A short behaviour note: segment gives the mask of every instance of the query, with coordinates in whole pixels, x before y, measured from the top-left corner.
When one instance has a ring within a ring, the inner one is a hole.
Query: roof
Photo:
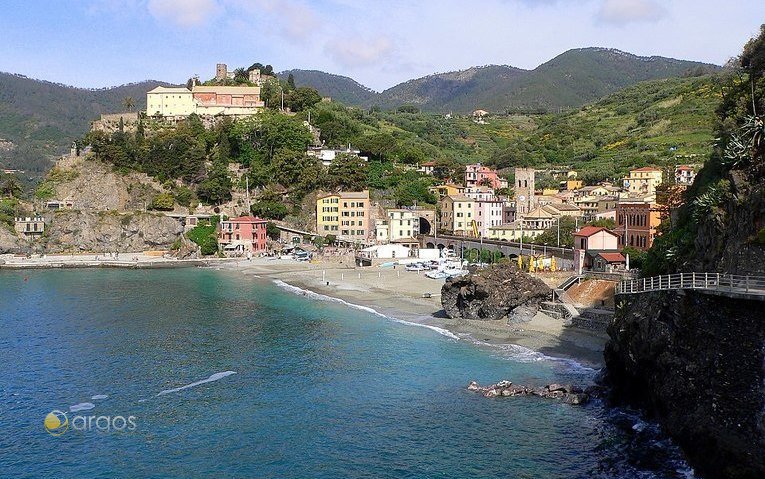
[[[367,190],[357,192],[346,192],[342,191],[338,193],[341,198],[346,199],[369,199],[369,191]]]
[[[421,166],[425,167],[426,166],[435,166],[436,164],[436,162],[434,161],[429,161],[421,164]]]
[[[689,166],[685,165],[681,165],[677,167],[676,170],[680,170],[693,171],[693,168]]]
[[[248,223],[263,222],[267,222],[267,220],[252,216],[240,216],[242,217],[231,218],[227,220],[224,220],[224,222],[239,223]]]
[[[573,236],[589,237],[594,235],[602,231],[604,231],[614,236],[618,236],[617,234],[603,227],[587,226],[582,228],[577,232]]]
[[[157,87],[147,92],[148,93],[175,93],[177,94],[182,93],[191,94],[191,91],[184,87],[169,87],[157,86]]]
[[[463,194],[458,194],[456,195],[448,195],[444,197],[444,200],[449,199],[453,201],[472,202],[476,201],[475,200],[466,196]]]
[[[193,93],[206,93],[229,94],[256,94],[260,92],[260,87],[240,86],[194,86],[192,92]]]
[[[633,170],[630,171],[641,172],[652,172],[656,171],[661,172],[661,170],[657,168],[648,166],[650,167],[644,167]]]
[[[545,205],[547,206],[555,209],[559,211],[581,211],[579,210],[581,209],[574,205],[563,203],[553,203],[555,204]]]
[[[626,259],[621,253],[615,252],[602,252],[597,255],[605,260],[610,263],[626,263]]]

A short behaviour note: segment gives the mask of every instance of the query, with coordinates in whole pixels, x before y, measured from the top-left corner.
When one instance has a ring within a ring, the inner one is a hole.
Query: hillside
[[[628,86],[642,81],[701,74],[719,70],[717,66],[703,63],[660,57],[642,57],[612,49],[586,48],[568,51],[530,71],[506,66],[491,66],[467,69],[463,71],[432,75],[400,84],[382,92],[376,100],[378,104],[386,108],[393,108],[404,103],[414,104],[428,111],[445,112],[452,111],[465,113],[478,108],[496,112],[508,110],[553,110],[578,107]]]
[[[101,113],[121,111],[124,97],[133,97],[136,109],[145,109],[145,92],[165,82],[148,81],[95,90],[77,88],[6,73],[0,73],[0,139],[11,141],[16,147],[11,150],[0,149],[0,166],[26,169],[32,176],[50,169],[52,156],[67,150],[73,139],[79,138],[88,130],[90,121],[98,118]]]
[[[360,105],[370,103],[378,94],[374,91],[350,78],[345,76],[337,75],[315,70],[305,70],[295,69],[278,73],[277,77],[285,81],[291,73],[294,78],[297,87],[308,86],[314,88],[324,97],[331,97],[333,101],[340,102],[349,105]]]
[[[656,80],[628,87],[597,102],[574,111],[558,115],[543,115],[532,117],[536,126],[534,131],[511,138],[493,154],[490,163],[502,168],[524,165],[573,167],[587,172],[592,179],[614,178],[624,173],[627,169],[651,164],[669,166],[679,163],[703,163],[713,140],[714,112],[721,99],[718,75],[707,75],[702,77]]]

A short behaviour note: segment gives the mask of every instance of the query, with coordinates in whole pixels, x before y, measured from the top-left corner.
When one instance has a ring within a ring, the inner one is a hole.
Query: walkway
[[[743,275],[734,275],[722,273],[676,273],[678,274],[665,275],[622,281],[616,287],[615,294],[636,294],[654,291],[683,290],[697,290],[732,297],[765,300],[765,276]]]

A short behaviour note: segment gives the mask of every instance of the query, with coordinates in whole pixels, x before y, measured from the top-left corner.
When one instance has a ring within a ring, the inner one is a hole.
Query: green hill
[[[630,168],[651,165],[670,167],[678,163],[702,163],[708,154],[713,140],[714,112],[721,99],[718,74],[699,77],[650,81],[626,88],[595,103],[564,114],[534,116],[535,130],[510,139],[505,146],[497,149],[492,155],[491,163],[501,168],[523,165],[544,166],[566,166],[586,171],[593,180],[618,177]]]
[[[349,105],[359,105],[366,104],[373,100],[378,94],[374,91],[350,78],[345,76],[337,75],[315,70],[305,70],[295,69],[277,73],[278,78],[285,80],[292,74],[297,87],[306,86],[314,88],[324,97],[329,97],[336,101]]]
[[[73,140],[82,136],[88,129],[91,121],[98,118],[100,114],[124,110],[122,103],[127,96],[133,98],[136,110],[145,109],[146,92],[158,85],[168,85],[157,81],[148,81],[101,89],[82,89],[28,78],[23,76],[0,72],[0,139],[11,141],[16,146],[12,151],[0,150],[0,166],[24,169],[34,176],[50,169],[52,157],[66,151]]]
[[[718,66],[696,62],[660,57],[642,57],[612,49],[596,48],[585,48],[568,51],[530,71],[506,66],[477,67],[462,71],[433,75],[403,83],[381,93],[375,101],[384,108],[393,108],[404,103],[410,103],[429,111],[446,112],[450,111],[466,113],[478,108],[496,112],[511,110],[536,110],[553,111],[563,108],[576,108],[630,85],[648,80],[696,75],[720,70]]]

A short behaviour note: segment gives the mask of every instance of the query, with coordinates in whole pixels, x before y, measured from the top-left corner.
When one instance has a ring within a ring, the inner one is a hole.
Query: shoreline
[[[138,253],[123,253],[124,257],[130,259],[116,259],[103,254],[97,255],[92,254],[74,255],[47,255],[43,257],[36,257],[30,258],[9,256],[11,255],[0,256],[0,270],[61,269],[103,268],[142,269],[177,268],[198,267],[207,267],[236,261],[231,258],[180,259],[172,258],[166,258]]]
[[[440,293],[444,280],[431,280],[415,272],[408,272],[400,268],[374,268],[358,269],[330,264],[311,264],[272,260],[252,259],[218,265],[220,270],[236,272],[263,278],[345,303],[351,306],[365,308],[392,319],[444,331],[457,338],[469,340],[479,346],[500,349],[513,346],[528,350],[529,355],[536,355],[538,359],[573,361],[586,368],[598,369],[603,367],[603,349],[608,338],[606,334],[571,326],[565,326],[563,321],[538,313],[527,321],[509,324],[506,319],[491,321],[452,319],[445,315],[441,306]],[[423,293],[430,293],[430,297],[423,297]]]

